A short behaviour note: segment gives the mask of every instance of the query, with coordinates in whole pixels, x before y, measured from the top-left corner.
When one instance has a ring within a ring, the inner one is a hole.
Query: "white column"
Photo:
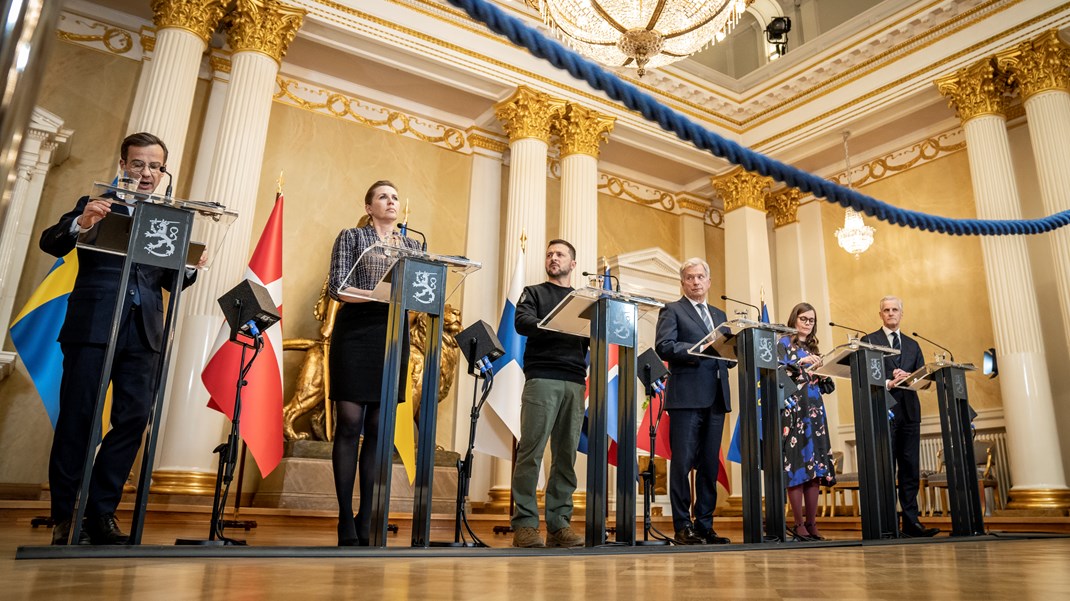
[[[200,476],[214,472],[216,460],[211,452],[222,435],[224,419],[220,414],[206,408],[208,394],[200,380],[200,373],[223,319],[215,300],[242,278],[247,267],[252,226],[276,76],[281,58],[300,25],[304,13],[272,2],[266,4],[240,3],[236,17],[232,22],[229,38],[233,51],[230,85],[227,90],[219,126],[219,138],[204,197],[222,204],[239,215],[222,242],[209,240],[209,248],[219,245],[209,270],[200,272],[197,283],[183,297],[184,316],[182,320],[173,388],[169,391],[168,430],[163,442],[159,465],[163,478],[154,473],[154,479],[195,483]]]
[[[481,319],[496,329],[500,315],[499,272],[502,263],[499,256],[500,241],[498,235],[500,229],[502,188],[501,184],[502,156],[507,147],[504,143],[480,137],[484,145],[492,148],[477,147],[472,157],[471,180],[467,225],[466,256],[482,263],[482,269],[468,278],[463,290],[462,302],[464,323],[466,327]],[[471,400],[476,380],[467,373],[467,364],[463,359],[458,366],[453,449],[463,453],[469,443]],[[473,481],[469,492],[474,500],[486,500],[488,491],[492,483],[495,462],[503,460],[481,453],[473,465]],[[488,427],[484,422],[479,428]],[[503,261],[509,266],[513,262]]]
[[[219,140],[220,127],[230,81],[231,64],[230,59],[214,55],[209,58],[212,76],[204,118],[201,137],[196,156],[196,161],[193,170],[189,198],[195,200],[212,201],[206,195],[211,171],[215,156],[215,150]]]
[[[587,271],[598,272],[602,268],[597,254],[598,244],[598,230],[597,157],[575,153],[562,157],[561,162],[562,175],[561,186],[560,237],[574,245],[576,249],[577,275],[573,279],[574,285],[584,280],[578,272]]]
[[[510,165],[504,248],[504,257],[516,257],[520,247],[520,238],[522,233],[526,235],[526,249],[525,268],[526,284],[534,284],[545,280],[544,252],[546,245],[546,164],[548,145],[546,141],[534,138],[525,138],[510,141]],[[504,286],[507,281],[511,274],[505,274]]]

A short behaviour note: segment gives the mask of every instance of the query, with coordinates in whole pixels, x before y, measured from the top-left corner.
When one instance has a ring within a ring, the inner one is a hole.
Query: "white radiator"
[[[1009,465],[1005,430],[989,430],[976,433],[977,440],[995,443],[992,473],[998,482],[999,506],[1005,507],[1012,480]],[[920,468],[923,472],[927,471],[940,471],[939,453],[943,445],[942,436],[938,433],[922,436],[920,448]],[[937,503],[941,503],[938,498]]]

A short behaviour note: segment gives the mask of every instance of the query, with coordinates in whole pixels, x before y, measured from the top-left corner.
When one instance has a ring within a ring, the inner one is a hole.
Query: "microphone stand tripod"
[[[248,335],[252,343],[247,342],[239,337],[237,329],[231,334],[230,341],[243,346],[239,366],[239,374],[236,384],[235,402],[231,420],[231,428],[226,441],[215,448],[212,452],[219,454],[219,462],[217,471],[209,536],[208,540],[200,539],[176,539],[176,545],[247,545],[246,541],[227,537],[223,534],[226,522],[223,518],[225,512],[226,500],[233,477],[237,459],[239,443],[239,427],[241,407],[241,395],[243,387],[247,384],[246,378],[254,362],[264,346],[262,335],[250,321]],[[253,355],[246,364],[246,354],[249,349],[253,349]]]
[[[643,540],[635,542],[637,546],[659,546],[672,544],[670,539],[653,526],[651,517],[654,498],[654,487],[656,479],[655,450],[657,429],[664,414],[664,407],[660,405],[656,421],[653,415],[653,398],[663,390],[663,383],[659,379],[646,387],[650,445],[648,468],[639,474],[643,482],[644,498],[643,531]],[[646,381],[650,381],[649,373],[650,369],[649,364],[643,367],[647,376]]]
[[[489,547],[474,532],[467,519],[466,503],[470,486],[476,430],[481,410],[486,401],[493,386],[493,369],[490,361],[484,358],[476,362],[476,382],[483,378],[482,392],[477,401],[477,386],[473,386],[472,405],[470,416],[469,440],[465,456],[457,464],[458,476],[455,509],[455,537],[453,542],[431,542],[429,546],[438,547]],[[462,524],[471,540],[467,541],[462,530]],[[475,340],[472,344],[472,356],[475,352]]]

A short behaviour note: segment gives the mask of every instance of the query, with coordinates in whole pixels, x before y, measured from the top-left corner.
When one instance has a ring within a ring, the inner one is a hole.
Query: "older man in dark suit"
[[[666,390],[665,407],[670,415],[670,444],[672,455],[670,474],[670,495],[676,542],[683,544],[724,544],[730,542],[728,538],[718,536],[712,527],[713,514],[716,504],[716,488],[721,440],[725,416],[731,409],[727,364],[723,361],[689,355],[688,349],[727,319],[723,311],[708,304],[706,298],[710,285],[709,265],[699,257],[684,262],[680,270],[681,284],[685,295],[679,300],[669,303],[661,310],[657,323],[655,349],[659,356],[668,363],[671,373]],[[695,471],[694,524],[691,519],[690,471]]]
[[[924,359],[917,341],[900,333],[900,324],[903,313],[902,299],[892,296],[886,296],[880,300],[880,314],[883,324],[882,328],[867,335],[863,341],[900,350],[900,355],[885,357],[886,388],[896,402],[892,410],[894,416],[891,424],[892,444],[892,453],[896,466],[902,533],[910,537],[932,537],[940,531],[936,528],[927,528],[919,522],[917,500],[920,476],[920,430],[921,414],[918,396],[915,391],[896,387],[911,373],[924,365]]]
[[[59,411],[49,462],[49,478],[53,521],[53,544],[66,544],[86,455],[98,388],[110,334],[112,314],[119,294],[129,300],[123,306],[110,381],[112,388],[111,428],[104,437],[96,457],[90,483],[84,530],[92,544],[125,544],[127,537],[116,524],[115,511],[142,439],[151,406],[159,356],[162,344],[163,288],[173,282],[173,271],[145,265],[133,265],[127,282],[121,282],[122,257],[80,248],[77,253],[79,269],[68,303],[66,317],[58,338],[64,356]],[[61,258],[75,248],[79,233],[86,232],[112,212],[128,213],[129,208],[110,199],[85,196],[54,225],[44,231],[39,242],[43,251]],[[150,133],[135,133],[122,142],[120,166],[126,177],[136,181],[138,192],[151,193],[160,181],[168,155],[163,141]],[[184,286],[194,282],[196,271],[187,269]]]

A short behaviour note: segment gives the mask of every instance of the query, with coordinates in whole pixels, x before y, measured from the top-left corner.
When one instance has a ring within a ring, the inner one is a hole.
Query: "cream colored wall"
[[[283,260],[284,338],[318,338],[319,323],[312,312],[328,269],[333,242],[340,230],[353,227],[364,213],[363,198],[368,185],[382,178],[397,184],[402,206],[410,204],[409,224],[426,234],[431,252],[446,254],[464,254],[468,191],[470,187],[471,157],[422,142],[336,118],[277,103],[272,108],[253,228],[255,244],[273,208],[277,178],[284,173],[284,256]],[[438,431],[441,440],[452,440],[454,394],[440,404]],[[285,352],[285,398],[289,400],[302,353]],[[459,308],[462,296],[458,293],[446,301]],[[470,280],[477,283],[480,276],[477,271]],[[475,318],[464,315],[464,324]]]
[[[680,218],[669,213],[604,194],[599,194],[598,199],[599,204],[598,211],[599,229],[598,252],[599,256],[611,256],[655,247],[659,247],[680,260]]]
[[[70,156],[63,164],[52,168],[46,181],[34,229],[33,247],[28,253],[19,284],[14,310],[18,312],[56,259],[39,250],[36,245],[39,233],[57,221],[60,215],[70,210],[80,196],[87,194],[93,181],[102,180],[110,181],[114,174],[140,67],[139,63],[107,53],[93,51],[66,43],[56,43],[49,59],[37,104],[64,119],[65,126],[73,130]],[[47,479],[47,464],[53,431],[39,397],[20,361],[16,371],[0,384],[0,483],[41,483]]]
[[[857,260],[838,247],[834,233],[843,223],[843,208],[824,202],[822,207],[830,301],[830,320],[871,331],[880,328],[879,301],[885,295],[899,296],[905,302],[901,329],[907,333],[916,331],[939,342],[953,351],[957,360],[980,364],[983,351],[994,344],[981,249],[978,238],[947,236],[887,225],[868,217],[867,223],[877,228],[874,245]],[[901,208],[957,218],[976,217],[966,152],[959,152],[862,187],[863,192]],[[1002,407],[998,383],[975,372],[967,376],[971,403],[978,411]],[[922,415],[937,415],[936,394],[933,390],[921,392]],[[853,424],[853,407],[849,401],[839,406],[840,424]],[[928,360],[936,349],[927,343],[919,341]],[[831,342],[843,342],[845,333],[839,330]]]
[[[724,309],[724,301],[720,300],[720,296],[725,294],[726,284],[725,230],[714,226],[704,225],[705,236],[706,258],[710,265],[711,275],[711,285],[708,295],[709,302]]]

